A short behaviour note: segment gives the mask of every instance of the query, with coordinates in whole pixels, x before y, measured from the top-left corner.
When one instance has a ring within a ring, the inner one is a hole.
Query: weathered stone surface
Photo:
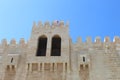
[[[114,41],[112,42],[109,37],[105,37],[104,42],[100,41],[100,37],[96,37],[95,42],[92,42],[92,39],[89,37],[87,37],[86,42],[82,42],[82,41],[81,37],[78,38],[76,44],[72,43],[69,33],[69,26],[68,22],[66,25],[63,21],[54,21],[51,25],[48,21],[43,24],[41,23],[43,22],[39,22],[38,25],[35,23],[33,24],[32,33],[28,42],[26,42],[22,37],[18,44],[15,39],[12,39],[8,45],[6,38],[2,40],[0,46],[0,80],[120,80],[120,40],[119,36],[115,36]],[[59,41],[55,41],[56,38]],[[56,45],[53,47],[51,46]]]

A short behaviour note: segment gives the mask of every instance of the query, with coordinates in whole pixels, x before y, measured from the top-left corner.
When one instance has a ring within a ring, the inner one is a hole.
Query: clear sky
[[[79,35],[83,40],[84,42],[87,36],[91,36],[94,41],[94,39],[96,36],[100,36],[102,39],[102,41],[105,36],[110,36],[111,40],[115,35],[120,36],[120,0],[0,0],[0,39],[1,41],[4,37],[5,38],[9,41],[13,38],[15,38],[17,41],[18,42],[20,38],[25,38],[25,40],[28,40],[30,36],[33,22],[34,21],[38,22],[40,20],[43,22],[48,21],[52,22],[54,20],[64,20],[65,22],[69,21],[70,23],[70,35],[74,43]]]

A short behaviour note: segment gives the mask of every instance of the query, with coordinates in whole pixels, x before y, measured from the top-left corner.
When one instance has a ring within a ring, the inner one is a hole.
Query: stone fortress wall
[[[0,80],[97,80],[120,80],[120,40],[119,36],[115,36],[113,42],[111,41],[109,37],[105,37],[103,43],[100,38],[101,37],[96,37],[95,42],[92,42],[91,38],[87,36],[86,42],[82,42],[82,40],[79,36],[76,43],[72,43],[72,41],[69,34],[69,25],[67,22],[65,25],[63,21],[56,22],[56,21],[51,24],[49,22],[45,22],[43,26],[42,22],[38,22],[38,26],[34,21],[30,38],[27,42],[22,38],[17,44],[15,39],[12,39],[9,44],[8,44],[6,39],[3,39],[0,44]]]

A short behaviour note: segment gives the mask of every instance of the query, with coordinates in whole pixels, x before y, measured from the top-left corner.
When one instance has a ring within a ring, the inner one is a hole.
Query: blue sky
[[[28,40],[30,36],[33,22],[34,21],[38,22],[40,20],[43,22],[48,21],[52,22],[54,20],[64,20],[65,22],[69,21],[70,23],[70,35],[74,43],[79,35],[82,39],[84,42],[87,36],[91,36],[94,41],[94,39],[96,36],[100,36],[102,39],[102,41],[105,36],[110,36],[111,40],[115,35],[120,36],[120,0],[0,0],[0,39],[1,41],[4,37],[5,38],[9,41],[13,38],[15,38],[17,41],[18,42],[20,38],[25,38],[25,40]]]

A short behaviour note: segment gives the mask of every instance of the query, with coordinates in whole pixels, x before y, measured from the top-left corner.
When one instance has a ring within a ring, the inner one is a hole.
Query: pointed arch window
[[[59,35],[54,35],[56,36],[52,37],[52,41],[51,52],[51,56],[61,56],[61,37],[57,36]]]
[[[47,43],[47,37],[44,35],[40,37],[39,36],[38,43],[36,56],[46,56]]]

